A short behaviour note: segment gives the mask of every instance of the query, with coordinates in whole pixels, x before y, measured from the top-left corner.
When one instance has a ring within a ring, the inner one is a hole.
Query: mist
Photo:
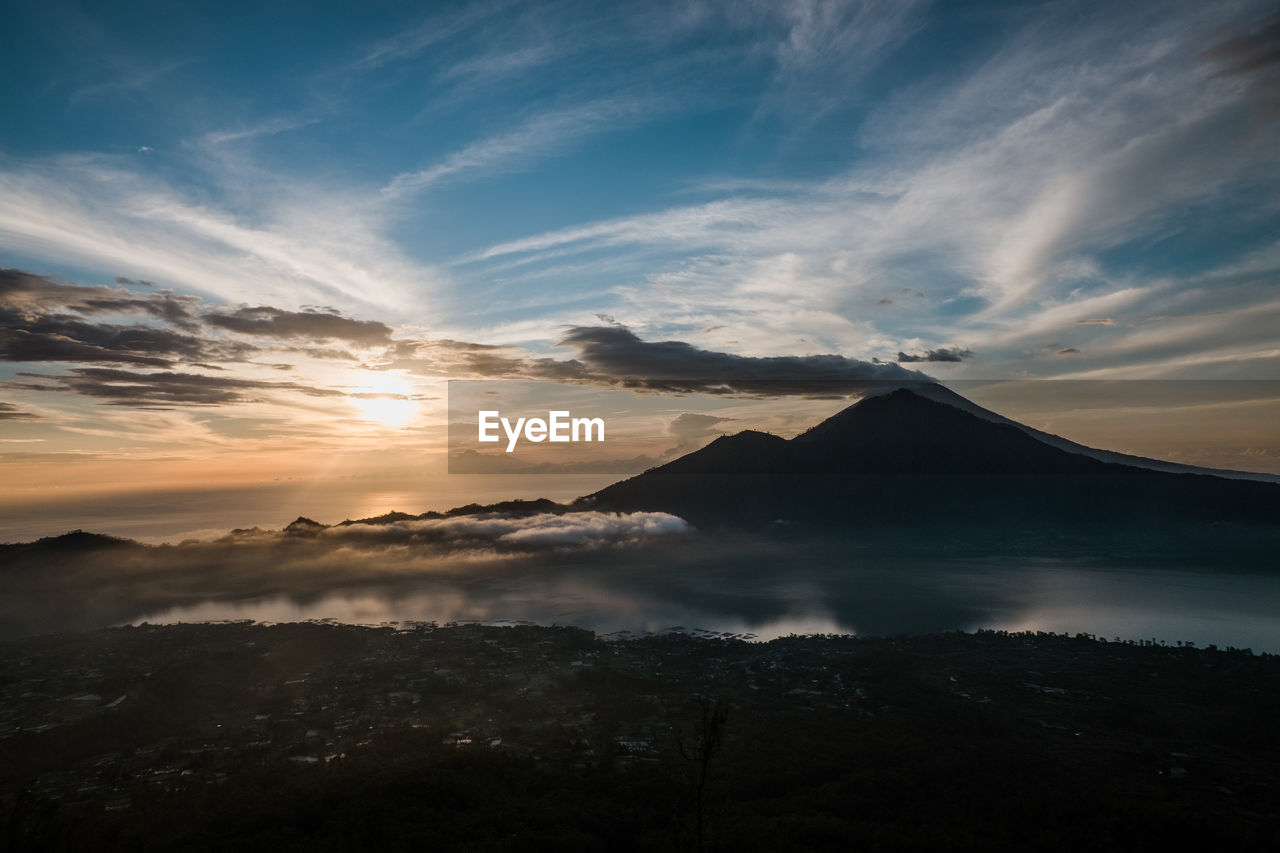
[[[1135,560],[1063,559],[1002,554],[954,556],[896,554],[846,541],[703,533],[668,513],[581,513],[518,515],[499,513],[326,526],[301,519],[283,530],[241,529],[215,538],[155,546],[82,534],[1,549],[0,563],[7,593],[0,605],[0,633],[9,637],[145,622],[161,623],[245,619],[274,622],[326,619],[365,624],[466,621],[571,624],[604,633],[700,630],[768,638],[796,633],[852,633],[878,635],[993,628],[1085,631],[1109,637],[1182,639],[1280,650],[1280,635],[1271,616],[1280,597],[1280,580],[1265,574]]]

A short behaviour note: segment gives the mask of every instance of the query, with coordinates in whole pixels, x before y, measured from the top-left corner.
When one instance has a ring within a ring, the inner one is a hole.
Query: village
[[[269,778],[274,786],[306,785],[344,773],[478,767],[572,779],[679,780],[706,740],[704,708],[715,701],[727,714],[718,766],[739,781],[785,760],[794,774],[831,774],[833,757],[845,752],[858,773],[891,741],[908,768],[919,758],[952,750],[959,761],[976,749],[1039,755],[1062,766],[1066,784],[1122,770],[1125,786],[1136,785],[1160,801],[1194,799],[1232,817],[1275,827],[1273,790],[1280,755],[1266,730],[1280,700],[1280,658],[1249,652],[1049,634],[986,632],[886,638],[839,636],[786,637],[766,643],[678,628],[652,634],[601,637],[578,628],[466,624],[365,627],[314,622],[271,625],[244,623],[145,625],[6,642],[0,652],[0,808],[27,833],[32,812],[85,822],[156,814]]]

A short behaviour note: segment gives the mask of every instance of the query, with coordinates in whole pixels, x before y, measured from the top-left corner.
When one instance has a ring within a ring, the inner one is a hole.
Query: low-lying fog
[[[0,605],[0,637],[94,628],[113,624],[240,619],[283,621],[330,618],[358,624],[409,621],[526,621],[577,625],[604,633],[658,631],[676,627],[753,635],[765,639],[795,632],[887,634],[985,628],[1084,632],[1110,638],[1186,641],[1280,652],[1280,578],[1262,573],[1011,556],[934,558],[891,556],[855,544],[705,535],[664,513],[575,513],[518,518],[490,515],[281,531],[257,530],[175,545],[13,550],[0,557],[6,592]]]

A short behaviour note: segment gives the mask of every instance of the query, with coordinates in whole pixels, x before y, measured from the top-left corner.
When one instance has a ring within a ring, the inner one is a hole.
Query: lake
[[[408,622],[514,621],[581,626],[602,633],[698,629],[768,639],[783,635],[820,633],[891,634],[983,629],[1087,633],[1110,639],[1180,641],[1280,652],[1280,577],[1257,572],[1213,571],[1203,567],[1164,568],[1054,559],[989,558],[938,561],[870,559],[857,563],[798,557],[782,571],[774,560],[648,560],[632,553],[621,559],[539,561],[534,565],[479,566],[468,575],[430,576],[247,597],[218,596],[134,614],[127,623],[250,619],[274,622],[325,619],[361,624]]]

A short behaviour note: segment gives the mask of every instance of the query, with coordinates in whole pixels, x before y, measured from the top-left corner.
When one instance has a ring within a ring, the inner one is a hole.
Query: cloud
[[[855,86],[893,50],[909,38],[920,25],[920,17],[928,5],[897,2],[823,2],[819,0],[800,0],[764,6],[780,16],[780,32],[774,48],[776,67],[774,86],[765,99],[765,106],[784,112],[805,112],[811,123],[823,113],[841,105],[846,92]],[[840,81],[837,87],[830,86],[832,79]]]
[[[662,512],[613,513],[589,511],[555,512],[515,512],[478,508],[453,509],[448,513],[430,512],[418,517],[392,513],[384,518],[345,522],[330,526],[302,518],[283,531],[253,529],[235,531],[217,542],[239,542],[260,546],[311,540],[327,549],[349,546],[363,550],[410,546],[423,555],[454,555],[472,553],[532,553],[550,551],[588,551],[603,548],[636,546],[694,532],[692,527],[681,518]]]
[[[700,547],[694,529],[680,518],[659,512],[620,514],[592,512],[515,513],[454,510],[450,516],[392,518],[328,526],[302,521],[285,530],[243,529],[212,540],[188,540],[176,545],[144,546],[122,540],[77,533],[56,540],[20,545],[0,545],[0,567],[6,580],[6,595],[0,605],[0,634],[9,636],[20,626],[47,626],[62,617],[75,624],[108,624],[139,617],[151,610],[215,600],[232,601],[276,595],[312,597],[365,584],[458,584],[502,590],[526,581],[545,590],[547,581],[570,580],[569,568],[583,580],[599,575],[600,552],[609,551],[612,578],[623,562]],[[713,553],[724,554],[728,543],[720,543]],[[51,554],[56,554],[56,571],[51,571]]]
[[[975,574],[967,562],[927,566],[891,555],[868,561],[866,544],[741,535],[717,537],[682,531],[678,523],[657,517],[611,516],[593,521],[581,513],[511,528],[503,520],[474,524],[460,535],[441,534],[434,544],[394,525],[371,525],[362,533],[324,530],[305,536],[253,530],[211,541],[186,541],[179,545],[139,546],[85,533],[29,545],[0,546],[0,566],[7,585],[0,601],[0,635],[5,638],[147,621],[152,623],[240,618],[282,622],[324,617],[365,624],[397,620],[446,621],[528,620],[544,624],[574,623],[604,633],[624,629],[640,633],[677,625],[785,635],[797,631],[839,631],[893,635],[904,631],[933,632],[995,624],[1026,605],[1025,586],[997,584],[998,575]],[[585,537],[565,542],[556,530],[559,523]],[[601,571],[603,549],[607,549],[608,571]],[[450,551],[449,542],[466,543]]]
[[[785,200],[733,198],[697,205],[614,219],[547,232],[496,244],[463,259],[464,262],[484,261],[511,255],[528,255],[556,250],[562,252],[583,252],[604,247],[640,245],[678,246],[688,248],[738,246],[763,232],[768,235],[779,220],[794,215],[793,204]]]
[[[79,286],[12,269],[0,269],[0,295],[6,303],[0,307],[0,360],[31,363],[50,362],[106,363],[169,368],[177,361],[200,362],[241,358],[252,348],[229,341],[214,341],[201,334],[195,312],[199,299],[166,291],[137,292],[121,286]],[[140,315],[167,325],[123,324],[94,319],[103,315]]]
[[[0,359],[17,362],[101,362],[161,367],[171,366],[175,360],[197,361],[210,358],[209,349],[201,338],[167,329],[135,325],[131,326],[86,322],[64,315],[46,315],[30,318],[10,309],[0,308]]]
[[[34,161],[0,161],[0,248],[21,256],[92,269],[122,270],[236,303],[262,302],[289,307],[310,303],[339,305],[347,310],[403,311],[411,296],[440,280],[428,267],[408,260],[398,246],[384,236],[385,212],[349,191],[331,186],[321,187],[291,178],[282,170],[259,170],[243,158],[221,155],[207,145],[187,168],[195,177],[184,188],[163,183],[157,175],[132,169],[127,162],[105,155],[73,155]],[[189,188],[194,184],[217,186],[231,200],[221,205],[208,194],[196,196]]]
[[[364,544],[385,544],[407,542],[439,549],[468,550],[530,551],[548,549],[590,550],[605,547],[638,545],[647,540],[688,533],[693,530],[684,520],[666,513],[650,512],[619,514],[592,512],[574,512],[562,514],[541,514],[530,516],[513,516],[500,513],[469,515],[452,518],[398,521],[390,524],[359,524],[329,528],[321,534],[332,540],[343,541],[357,539]]]
[[[582,363],[577,361],[534,357],[521,348],[446,339],[397,342],[394,359],[385,366],[457,379],[535,379],[566,382],[587,382],[598,381]]]
[[[515,48],[494,50],[460,61],[443,71],[440,76],[445,80],[462,79],[473,85],[480,83],[490,83],[528,72],[532,68],[543,65],[557,58],[562,47],[548,40]]]
[[[716,432],[715,427],[720,424],[732,422],[736,419],[691,412],[684,412],[679,415],[668,424],[668,432],[678,440],[678,446],[673,453],[695,445],[701,445],[708,438]]]
[[[249,126],[232,130],[216,131],[205,134],[201,140],[210,145],[220,145],[237,142],[261,136],[282,133],[316,123],[319,119],[287,116],[282,116],[265,120]]]
[[[944,347],[936,349],[930,349],[922,354],[911,354],[899,351],[896,360],[900,363],[925,363],[930,362],[953,363],[960,362],[973,356],[973,352],[968,349],[957,347]]]
[[[267,306],[241,307],[230,313],[209,312],[202,316],[209,325],[248,335],[283,338],[301,337],[319,340],[342,340],[361,345],[390,344],[391,329],[382,322],[350,319],[332,311],[288,311]]]
[[[12,268],[0,268],[0,295],[10,306],[32,310],[48,310],[53,307],[59,307],[85,315],[115,313],[148,315],[172,324],[188,328],[194,326],[193,310],[200,300],[193,295],[180,295],[168,290],[141,293],[127,289],[124,285],[152,286],[152,282],[132,280],[124,277],[116,277],[117,287],[79,285],[62,283],[48,276],[38,275]]]
[[[1048,311],[1127,288],[1144,288],[1166,274],[1161,249],[1199,223],[1236,222],[1265,233],[1275,186],[1274,125],[1246,91],[1274,86],[1278,17],[1264,2],[1115,4],[1081,14],[1076,4],[991,9],[979,40],[958,40],[940,55],[931,46],[951,17],[924,3],[791,1],[783,3],[664,3],[584,8],[577,4],[475,4],[386,24],[388,37],[326,60],[301,104],[290,98],[282,117],[246,115],[228,102],[203,111],[232,133],[192,126],[186,144],[135,138],[119,145],[129,156],[88,155],[6,160],[0,169],[0,246],[17,253],[198,288],[236,305],[334,304],[355,317],[374,299],[393,321],[426,317],[420,295],[428,268],[411,260],[453,244],[466,256],[455,297],[431,300],[431,318],[456,338],[478,339],[517,312],[543,333],[566,320],[564,305],[606,309],[665,338],[723,324],[735,330],[736,350],[759,356],[811,351],[883,357],[903,342],[962,340],[982,353],[985,367],[1022,366],[1013,339]],[[448,222],[412,192],[446,182],[522,170],[623,126],[626,130],[677,113],[680,124],[655,123],[570,170],[608,169],[635,150],[653,150],[651,179],[565,181],[556,168],[468,202],[463,218],[511,190],[516,211],[552,186],[561,200],[540,233]],[[321,116],[327,127],[306,132],[308,157],[293,157],[266,134],[296,125],[295,116]],[[908,311],[867,309],[897,284],[928,290]],[[342,132],[391,121],[387,146],[349,148]],[[501,287],[522,292],[520,306],[488,297]],[[132,155],[139,139],[155,144],[165,157]],[[262,148],[216,143],[258,133]],[[891,53],[910,38],[912,52],[900,66]],[[364,155],[345,164],[331,158],[359,149]],[[672,190],[697,196],[673,208]],[[706,340],[710,349],[729,347],[723,336]],[[250,155],[279,159],[256,168]],[[678,186],[701,169],[696,188]],[[740,174],[704,175],[707,166]]]
[[[0,421],[7,420],[25,420],[38,418],[39,416],[32,413],[21,410],[13,404],[5,402],[0,402]]]
[[[387,64],[412,58],[434,46],[450,40],[478,25],[501,19],[501,13],[512,5],[508,0],[498,0],[498,2],[481,2],[468,4],[456,10],[432,15],[415,26],[400,29],[396,34],[378,41],[366,47],[360,57],[339,71],[347,73],[373,70]]]
[[[174,72],[189,64],[191,59],[176,60],[155,64],[142,64],[122,52],[117,52],[112,58],[113,72],[72,92],[68,100],[70,106],[75,107],[87,101],[152,89],[158,83],[172,77]]]
[[[728,433],[722,425],[733,423],[739,419],[692,412],[683,412],[668,423],[667,431],[676,438],[677,444],[662,455],[667,458],[684,454],[700,448],[713,438]]]
[[[295,391],[314,396],[335,396],[341,392],[293,383],[271,382],[257,380],[169,371],[148,373],[108,368],[73,368],[69,375],[42,377],[56,383],[55,387],[106,400],[112,405],[128,406],[181,405],[216,405],[260,399],[264,391]]]
[[[1229,76],[1250,74],[1262,70],[1280,66],[1280,12],[1275,12],[1254,24],[1248,32],[1225,39],[1202,53],[1200,58],[1221,65],[1219,74]]]
[[[531,379],[626,388],[669,393],[746,394],[766,396],[847,394],[886,382],[931,381],[925,374],[890,364],[861,361],[834,354],[824,355],[750,357],[698,348],[681,341],[646,342],[625,326],[615,324],[607,326],[571,327],[556,345],[574,348],[579,357],[565,360],[533,356],[517,348],[446,340],[405,342],[398,346],[398,357],[387,366],[409,369],[441,371],[453,378]]]
[[[1259,113],[1241,81],[1213,76],[1214,68],[1193,58],[1226,30],[1250,37],[1214,53],[1260,62],[1276,19],[1249,26],[1261,4],[1173,4],[1162,14],[1139,4],[1081,17],[1064,7],[999,18],[1002,35],[969,66],[874,100],[858,131],[859,158],[845,171],[767,193],[736,183],[731,195],[677,207],[656,207],[505,239],[462,259],[466,267],[523,281],[581,281],[582,297],[600,280],[626,282],[611,291],[610,312],[666,330],[726,324],[747,331],[741,348],[763,355],[802,336],[863,359],[885,351],[883,341],[959,339],[982,353],[987,370],[1026,369],[1018,337],[1055,315],[1064,323],[1095,318],[1129,321],[1116,305],[1088,305],[1111,296],[1146,301],[1192,286],[1180,263],[1158,248],[1179,237],[1217,242],[1215,222],[1240,224],[1242,237],[1275,217],[1269,197],[1243,188],[1277,186],[1274,113]],[[795,18],[796,43],[819,69],[840,67],[825,48],[823,17],[852,17],[856,7],[829,12],[798,2],[779,14]],[[868,310],[886,286],[903,285],[923,294],[910,313]]]
[[[640,119],[652,117],[659,109],[658,101],[626,98],[611,98],[592,102],[559,111],[532,117],[516,128],[472,143],[430,167],[397,175],[382,190],[383,195],[395,197],[425,188],[467,172],[507,172],[521,169],[531,160],[560,152],[584,137],[595,133],[616,131]]]
[[[645,342],[625,326],[572,327],[558,345],[575,347],[583,364],[600,380],[626,387],[678,393],[753,393],[768,396],[801,394],[850,393],[871,383],[890,381],[929,381],[926,375],[887,364],[877,364],[831,355],[752,357],[701,349],[680,341]]]
[[[144,285],[122,277],[115,286],[83,286],[11,269],[0,269],[0,295],[6,303],[0,310],[0,360],[32,364],[58,362],[79,365],[63,376],[24,373],[41,381],[9,384],[29,390],[70,392],[107,401],[110,405],[147,407],[188,405],[205,406],[258,401],[266,394],[289,391],[311,396],[327,396],[341,392],[313,384],[276,382],[252,378],[251,358],[263,355],[299,354],[314,359],[357,361],[351,352],[332,346],[310,346],[304,341],[337,342],[378,350],[393,346],[392,331],[385,323],[348,318],[329,308],[292,311],[266,306],[207,310],[199,298],[166,290],[134,290],[123,285]],[[224,374],[233,362],[237,373],[217,376],[171,369],[179,364]],[[142,314],[147,323],[123,324],[100,318]],[[134,368],[169,368],[161,373],[90,367],[101,364]],[[261,364],[277,370],[293,370],[296,365],[274,361]]]

